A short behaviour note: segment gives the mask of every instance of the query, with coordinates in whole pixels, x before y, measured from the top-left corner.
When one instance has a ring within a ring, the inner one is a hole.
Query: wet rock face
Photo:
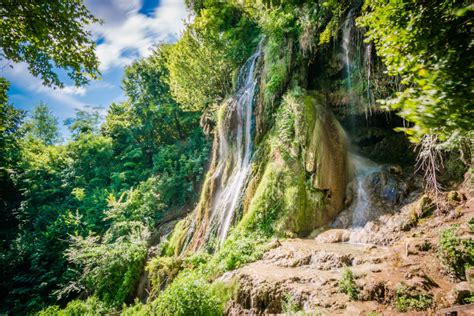
[[[354,224],[363,226],[367,222],[375,220],[386,214],[390,214],[399,209],[401,205],[406,203],[409,195],[410,188],[409,181],[404,176],[401,167],[394,165],[387,165],[377,169],[367,174],[353,179],[349,184],[347,188],[345,204],[347,208],[337,218],[331,226],[341,228],[346,228],[350,227]],[[366,216],[362,224],[359,218],[357,223],[353,223],[353,214],[357,205],[357,199],[361,189],[365,191],[367,201],[364,213]],[[363,177],[362,181],[360,177]]]
[[[377,202],[382,203],[394,205],[396,204],[400,204],[407,195],[408,191],[408,185],[401,176],[401,167],[394,165],[396,166],[387,166],[383,167],[381,171],[372,174],[367,178],[368,183],[368,187],[373,193],[373,199],[378,200]]]
[[[315,253],[311,256],[310,265],[319,270],[332,270],[330,269],[340,268],[348,266],[352,266],[352,261],[353,263],[354,258],[352,254],[341,254],[332,252],[324,251],[320,251]]]

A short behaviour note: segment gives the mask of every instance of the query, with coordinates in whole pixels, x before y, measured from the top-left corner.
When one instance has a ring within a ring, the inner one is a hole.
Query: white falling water
[[[371,92],[370,90],[372,65],[371,59],[372,51],[372,44],[367,44],[365,47],[365,57],[367,69],[367,99],[369,104],[368,105],[368,109],[370,116],[372,113],[372,108],[371,110],[372,100]],[[366,110],[366,120],[367,118],[367,108]]]
[[[370,209],[371,211],[369,195],[367,189],[367,180],[369,175],[380,170],[380,166],[368,159],[352,153],[349,156],[349,160],[352,166],[354,177],[353,183],[355,181],[356,192],[354,192],[354,199],[352,209],[352,227],[360,227],[366,224],[370,217]]]
[[[235,139],[228,140],[227,136],[231,131],[225,130],[224,124],[220,124],[219,137],[219,161],[213,178],[227,178],[216,191],[211,208],[211,223],[217,223],[217,234],[218,238],[221,243],[226,237],[228,233],[242,194],[243,189],[249,174],[251,165],[252,143],[252,118],[254,97],[257,83],[255,76],[255,68],[257,60],[261,52],[260,44],[256,53],[252,55],[241,70],[238,83],[237,91],[228,104],[228,111],[235,111],[236,121],[234,135],[235,133]],[[233,163],[233,168],[230,172],[230,176],[225,176],[226,169],[229,162]]]
[[[352,78],[351,80],[352,75],[350,55],[351,38],[351,34],[353,25],[353,14],[352,10],[351,10],[345,20],[343,25],[342,32],[342,47],[344,55],[344,61],[346,68],[346,72],[348,83],[348,87],[349,93],[352,89]]]

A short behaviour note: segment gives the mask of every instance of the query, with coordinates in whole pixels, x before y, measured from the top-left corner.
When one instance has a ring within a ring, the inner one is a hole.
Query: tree
[[[420,141],[422,137],[428,133],[435,134],[441,141],[445,141],[451,135],[470,133],[474,122],[474,115],[472,101],[474,97],[472,71],[468,71],[474,67],[474,55],[472,41],[472,22],[474,7],[470,1],[433,0],[424,1],[412,0],[396,1],[375,0],[366,2],[364,15],[358,18],[358,24],[368,28],[367,36],[369,40],[374,42],[378,53],[387,67],[388,75],[399,76],[403,85],[401,90],[393,99],[385,101],[392,109],[399,110],[399,114],[408,121],[414,123],[413,127],[404,129],[414,141]]]
[[[0,58],[9,60],[16,63],[26,62],[31,73],[35,76],[40,77],[45,85],[62,87],[63,85],[56,70],[58,68],[65,70],[67,74],[77,86],[85,84],[91,79],[96,79],[99,74],[98,67],[99,63],[95,54],[95,43],[91,38],[91,34],[84,28],[93,23],[100,22],[88,10],[81,0],[51,0],[47,1],[39,0],[1,0],[0,5],[0,47],[2,51]]]
[[[64,121],[64,124],[68,126],[71,132],[74,139],[78,139],[81,135],[86,134],[97,133],[99,130],[99,126],[101,118],[100,114],[97,108],[86,108],[88,109],[80,110],[76,109],[76,117],[72,118],[69,118]]]
[[[169,70],[169,81],[172,94],[175,100],[181,104],[184,109],[192,111],[200,111],[213,104],[221,102],[232,90],[232,74],[250,55],[258,42],[258,30],[256,25],[241,8],[233,4],[219,1],[205,1],[205,8],[199,9],[199,13],[192,24],[190,24],[180,40],[172,47],[167,62]],[[194,5],[198,5],[199,1]]]
[[[48,106],[48,105],[41,103],[35,107],[33,111],[30,119],[25,122],[23,128],[27,135],[37,139],[41,141],[47,145],[51,145],[57,142],[59,139],[58,123],[57,118],[53,116]]]
[[[19,205],[21,201],[21,195],[13,180],[14,174],[18,172],[18,162],[21,158],[20,146],[18,141],[21,136],[20,127],[24,116],[24,112],[16,109],[8,103],[6,92],[8,88],[8,82],[0,77],[0,218],[2,218],[0,225],[0,252],[5,253],[9,243],[14,237],[17,231],[17,221],[13,212]],[[0,298],[4,287],[0,284]]]
[[[8,103],[7,93],[9,84],[4,78],[0,78],[0,168],[8,168],[14,165],[17,160],[19,155],[18,140],[22,121],[24,117],[24,112],[20,110],[15,109],[12,105]]]

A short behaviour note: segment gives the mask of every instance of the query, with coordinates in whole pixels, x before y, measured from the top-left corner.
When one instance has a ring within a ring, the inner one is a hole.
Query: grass
[[[353,300],[357,300],[358,298],[359,290],[354,277],[353,273],[350,269],[346,268],[340,281],[339,282],[339,288],[342,292],[346,294]]]

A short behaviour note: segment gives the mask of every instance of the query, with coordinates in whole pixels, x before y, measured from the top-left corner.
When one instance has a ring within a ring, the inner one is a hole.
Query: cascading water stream
[[[345,20],[343,25],[342,32],[342,47],[344,55],[344,62],[346,67],[347,83],[349,94],[350,97],[352,90],[352,69],[350,57],[351,36],[353,24],[353,14],[352,10],[351,10]]]
[[[237,89],[237,91],[228,104],[228,111],[235,111],[235,131],[226,130],[224,124],[220,124],[219,137],[219,161],[212,178],[226,178],[217,189],[211,205],[211,223],[217,226],[217,236],[221,244],[225,238],[229,231],[247,179],[250,171],[252,150],[252,120],[253,106],[257,82],[255,75],[255,68],[258,58],[261,53],[261,45],[259,45],[256,52],[249,59],[240,71]],[[227,170],[229,162],[233,162],[233,170]],[[228,136],[232,131],[235,136],[235,139],[228,139]],[[206,238],[207,239],[211,230],[208,230]],[[229,172],[229,176],[225,175]]]
[[[352,227],[362,227],[370,220],[370,200],[368,191],[367,182],[369,176],[375,172],[380,171],[380,166],[368,159],[352,153],[349,156],[349,161],[352,166],[356,191],[354,194],[354,199],[352,209]]]

